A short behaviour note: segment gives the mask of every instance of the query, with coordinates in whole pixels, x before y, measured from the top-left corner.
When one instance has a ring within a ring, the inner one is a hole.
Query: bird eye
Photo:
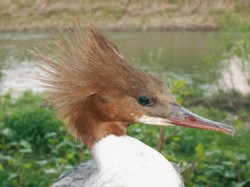
[[[138,100],[140,105],[144,106],[148,106],[150,103],[150,99],[149,98],[145,96],[141,96],[141,98],[140,96]]]

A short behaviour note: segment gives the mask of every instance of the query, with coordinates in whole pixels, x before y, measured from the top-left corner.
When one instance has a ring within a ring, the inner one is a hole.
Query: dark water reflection
[[[108,35],[112,37],[120,48],[123,53],[129,58],[137,57],[141,58],[143,62],[148,63],[148,53],[157,51],[160,47],[162,50],[162,59],[160,63],[161,69],[166,72],[167,72],[166,76],[173,76],[176,78],[181,79],[185,78],[192,79],[196,84],[213,81],[217,71],[216,63],[211,63],[210,58],[212,58],[216,50],[220,48],[218,45],[219,35],[215,32],[135,32],[131,33],[109,33]]]
[[[219,35],[215,32],[107,32],[106,35],[115,42],[125,56],[131,61],[135,63],[141,61],[140,66],[150,71],[157,71],[165,80],[180,79],[185,79],[191,84],[195,84],[198,86],[203,86],[205,85],[213,87],[214,82],[216,79],[218,71],[218,67],[216,63],[212,63],[208,59],[217,51],[219,42]],[[32,89],[37,91],[39,87],[32,79],[41,73],[37,68],[34,68],[34,62],[38,61],[26,50],[34,47],[43,48],[42,43],[44,41],[50,42],[49,35],[48,33],[0,33],[0,49],[1,53],[0,58],[0,67],[2,70],[2,77],[0,87],[0,92],[10,89],[17,90]],[[149,53],[154,52],[155,55],[160,48],[161,54],[161,59],[159,63],[152,60],[149,63]]]

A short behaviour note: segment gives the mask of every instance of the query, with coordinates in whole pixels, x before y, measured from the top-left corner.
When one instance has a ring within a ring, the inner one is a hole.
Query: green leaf
[[[231,150],[228,150],[224,151],[224,154],[228,157],[232,157],[233,153],[233,151]]]
[[[6,136],[10,136],[11,134],[11,130],[8,128],[6,128],[2,130],[1,133],[2,134]]]
[[[4,169],[1,163],[0,164],[0,171],[4,171]]]
[[[222,164],[225,165],[229,166],[233,166],[236,165],[232,162],[228,161],[223,161]]]
[[[56,137],[57,133],[53,132],[49,133],[48,132],[45,136],[45,138],[47,138]]]
[[[237,125],[237,129],[243,129],[245,126],[245,122],[244,124],[243,120],[238,117],[236,117],[235,116],[234,121]]]
[[[241,161],[247,161],[248,159],[246,155],[244,154],[238,154],[240,155],[236,155],[236,158]]]
[[[30,169],[32,166],[32,164],[30,163],[26,163],[21,166],[25,169]]]
[[[43,171],[45,172],[43,173],[52,174],[57,174],[57,171],[54,169],[47,169]]]
[[[195,148],[196,153],[200,156],[203,156],[204,154],[204,147],[202,143],[199,143]]]
[[[24,147],[24,148],[31,149],[31,147],[30,143],[26,142],[28,141],[21,140],[20,143],[20,145]]]
[[[74,152],[70,152],[72,153],[67,154],[67,158],[70,159],[72,159],[74,156],[75,155]]]
[[[19,149],[19,152],[24,153],[28,153],[32,152],[32,149],[27,149],[29,148],[25,149]]]
[[[184,99],[183,97],[178,97],[177,100],[178,103],[181,104],[183,103]]]
[[[34,162],[40,166],[43,166],[47,164],[49,162],[46,160],[42,160]]]
[[[18,173],[11,173],[8,178],[8,180],[10,180],[17,177],[18,175]]]
[[[232,171],[229,171],[225,172],[225,177],[230,178],[235,178],[237,176],[236,172]]]

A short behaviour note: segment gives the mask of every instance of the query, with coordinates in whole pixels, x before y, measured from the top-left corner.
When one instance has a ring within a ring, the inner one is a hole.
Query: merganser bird
[[[217,131],[235,135],[235,129],[227,125],[211,121],[198,116],[180,106],[164,83],[149,74],[137,69],[127,61],[114,44],[103,36],[92,23],[87,32],[80,24],[76,24],[72,32],[61,32],[60,37],[56,37],[54,42],[57,47],[57,60],[44,54],[37,49],[32,52],[44,60],[47,65],[41,67],[48,75],[42,78],[49,88],[48,93],[48,98],[56,108],[62,117],[68,119],[67,126],[70,130],[74,132],[78,139],[85,144],[95,158],[81,165],[73,171],[62,177],[58,182],[52,186],[56,187],[139,187],[180,187],[184,185],[180,176],[171,163],[160,153],[134,138],[128,136],[126,133],[127,127],[136,122],[147,124],[153,124],[163,126],[173,125]]]

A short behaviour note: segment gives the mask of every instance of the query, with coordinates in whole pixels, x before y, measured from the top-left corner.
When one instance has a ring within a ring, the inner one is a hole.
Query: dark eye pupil
[[[147,106],[150,102],[149,98],[145,97],[147,96],[142,96],[140,97],[139,98],[139,103],[143,106]]]

